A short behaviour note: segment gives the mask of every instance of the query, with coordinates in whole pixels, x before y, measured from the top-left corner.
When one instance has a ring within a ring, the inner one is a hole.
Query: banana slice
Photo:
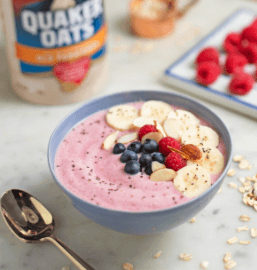
[[[107,150],[111,148],[115,143],[118,137],[119,131],[116,131],[112,133],[107,136],[104,141],[102,145],[102,148]]]
[[[210,127],[199,125],[200,126],[192,127],[191,127],[183,133],[181,138],[182,144],[193,144],[197,146],[212,147],[217,147],[219,143],[219,135],[212,129]]]
[[[138,117],[133,120],[133,124],[136,128],[140,128],[144,126],[145,125],[154,125],[154,118],[150,118],[141,116],[142,117]]]
[[[177,110],[169,113],[169,114],[167,118],[172,118],[176,119],[180,121],[185,125],[187,126],[191,124],[195,125],[199,125],[200,124],[200,120],[193,114],[191,112],[179,109]]]
[[[224,158],[220,151],[215,147],[200,147],[199,149],[201,150],[202,154],[202,158],[198,160],[188,160],[187,163],[188,165],[197,164],[205,169],[212,174],[216,174],[219,173],[223,170],[224,166]]]
[[[165,120],[169,113],[173,111],[173,108],[168,104],[162,101],[158,101],[152,100],[153,101],[148,101],[143,104],[140,111],[141,116],[153,118],[162,124],[164,120]]]
[[[177,139],[182,135],[183,125],[179,120],[172,118],[170,118],[165,120],[163,126],[164,130],[167,135],[168,136]]]
[[[174,179],[174,187],[184,195],[188,197],[194,197],[199,195],[209,188],[211,185],[211,179],[210,174],[207,170],[202,167],[196,164],[188,166],[187,166],[177,171],[177,175]]]
[[[109,110],[106,116],[106,120],[108,124],[108,125],[117,130],[122,130],[120,131],[129,130],[133,130],[134,128],[133,122],[136,117],[138,117],[138,110],[132,106],[130,105],[118,105],[109,109]]]

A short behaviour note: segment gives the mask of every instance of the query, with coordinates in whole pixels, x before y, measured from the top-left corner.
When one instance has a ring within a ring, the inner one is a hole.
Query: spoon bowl
[[[58,239],[52,235],[54,229],[55,223],[53,218],[51,214],[35,197],[28,193],[22,190],[16,189],[11,189],[4,193],[1,199],[1,211],[4,219],[6,223],[12,232],[22,241],[28,243],[32,243],[42,241],[49,241],[56,245],[73,263],[76,266],[81,270],[95,270]]]

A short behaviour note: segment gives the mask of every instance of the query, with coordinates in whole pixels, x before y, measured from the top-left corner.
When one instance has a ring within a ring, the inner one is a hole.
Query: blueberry
[[[150,154],[142,154],[139,160],[140,163],[142,167],[145,167],[148,163],[152,162],[152,158]]]
[[[146,140],[143,145],[143,152],[145,153],[149,153],[158,152],[159,148],[158,144],[155,140],[147,139]]]
[[[158,161],[160,163],[164,163],[165,161],[165,155],[159,152],[156,152],[152,154],[152,160],[154,161]]]
[[[136,174],[140,172],[140,164],[139,162],[134,160],[131,160],[126,163],[124,171],[129,174],[133,174],[132,175]]]
[[[122,155],[121,154],[120,161],[123,163],[125,163],[131,160],[137,160],[138,158],[137,154],[134,152],[130,150],[125,150]]]
[[[120,154],[125,151],[126,148],[125,147],[122,143],[116,143],[113,149],[113,154]]]
[[[132,142],[127,148],[127,149],[135,152],[136,153],[140,153],[142,150],[142,146],[141,142],[137,141],[136,142]]]
[[[145,171],[145,172],[147,175],[151,175],[152,173],[152,163],[150,163],[146,166]]]

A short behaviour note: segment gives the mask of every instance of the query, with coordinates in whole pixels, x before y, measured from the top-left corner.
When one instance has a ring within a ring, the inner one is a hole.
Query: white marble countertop
[[[223,256],[228,250],[237,263],[236,270],[254,270],[257,266],[257,238],[251,238],[249,231],[237,232],[236,228],[240,226],[257,227],[257,212],[242,203],[242,195],[236,190],[228,187],[228,183],[232,181],[239,185],[238,176],[251,176],[257,173],[257,126],[255,121],[207,102],[201,101],[222,118],[231,133],[234,145],[234,152],[245,156],[255,168],[249,171],[238,170],[235,176],[225,178],[222,193],[218,194],[206,208],[196,216],[196,223],[186,223],[172,231],[158,235],[146,236],[131,236],[108,230],[94,223],[75,210],[51,177],[46,158],[48,140],[57,123],[68,113],[77,108],[80,104],[51,107],[29,104],[19,99],[11,88],[4,49],[4,40],[2,32],[0,38],[0,128],[0,194],[11,188],[20,188],[32,193],[53,213],[56,223],[55,235],[98,270],[119,270],[126,261],[133,264],[135,270],[200,269],[200,262],[204,260],[209,261],[209,269],[224,269]],[[106,0],[106,7],[109,25],[110,73],[108,85],[100,93],[104,94],[133,89],[157,89],[175,92],[180,91],[159,83],[159,74],[177,58],[236,9],[240,7],[249,7],[257,11],[257,2],[251,1],[221,0],[203,0],[183,19],[179,22],[173,35],[164,39],[153,41],[154,49],[148,53],[138,54],[126,51],[117,53],[117,46],[132,46],[137,41],[143,41],[129,34],[127,17],[128,1]],[[47,269],[58,270],[67,265],[72,270],[77,268],[50,243],[26,244],[19,241],[7,228],[2,218],[0,218],[0,269],[17,270],[43,270]],[[248,246],[238,244],[230,245],[225,241],[235,236],[242,240],[251,240]],[[177,42],[187,38],[189,26],[200,30],[199,35],[185,42]],[[193,258],[190,262],[181,261],[178,257],[180,253],[193,253]],[[245,223],[238,219],[241,214],[249,215],[252,221]],[[161,250],[163,254],[155,260],[152,255]],[[234,162],[231,167],[237,168]]]

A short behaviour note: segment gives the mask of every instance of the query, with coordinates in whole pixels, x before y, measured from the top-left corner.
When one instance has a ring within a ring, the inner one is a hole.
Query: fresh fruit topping
[[[127,147],[127,150],[130,150],[136,152],[134,153],[138,153],[142,152],[142,146],[141,142],[137,141],[132,143]]]
[[[165,120],[163,125],[165,133],[167,134],[167,136],[177,139],[181,136],[182,132],[182,123],[179,121],[173,118],[172,118]]]
[[[106,116],[106,120],[109,126],[110,126],[115,129],[123,131],[126,130],[130,130],[134,129],[133,121],[137,116],[138,118],[138,110],[132,106],[130,105],[118,105],[109,109],[109,110]]]
[[[144,167],[148,164],[152,162],[152,158],[150,154],[142,154],[140,158],[139,159],[139,163],[140,163],[142,167]]]
[[[232,53],[228,55],[226,60],[225,65],[226,72],[230,74],[235,72],[235,71],[239,69],[241,70],[248,62],[248,61],[245,56],[239,53]]]
[[[221,73],[221,69],[219,65],[218,65],[214,62],[202,62],[197,66],[196,73],[196,80],[199,84],[204,85],[209,85],[215,82]]]
[[[147,175],[151,175],[153,173],[152,168],[152,166],[150,162],[148,165],[147,163],[147,166],[145,168],[145,172]]]
[[[226,37],[223,44],[223,49],[228,53],[233,53],[238,51],[238,47],[241,41],[241,35],[237,33],[233,32],[230,32]]]
[[[159,132],[151,132],[147,134],[142,137],[141,143],[143,143],[148,139],[155,140],[158,144],[159,142],[163,137],[163,135]]]
[[[200,124],[200,120],[192,113],[191,112],[179,109],[175,111],[170,113],[168,116],[168,119],[175,119],[179,121],[179,122],[183,124],[183,131],[187,129],[191,126],[194,125],[198,125]]]
[[[151,174],[150,179],[152,181],[158,182],[161,181],[170,181],[176,177],[176,172],[174,170],[165,168],[163,169],[161,169],[157,170]]]
[[[117,131],[116,131],[112,133],[107,136],[102,145],[102,148],[107,150],[111,148],[115,143],[118,137],[119,132]]]
[[[164,163],[165,161],[165,155],[159,152],[156,152],[152,154],[152,160],[155,161],[159,162],[160,163]]]
[[[245,95],[249,93],[253,88],[254,84],[254,80],[251,75],[248,74],[243,72],[238,72],[234,74],[229,84],[229,92],[233,94],[240,95]]]
[[[257,63],[257,44],[252,43],[248,43],[248,42],[246,43],[242,43],[241,49],[240,49],[242,54],[246,57],[249,63],[254,64],[252,63]]]
[[[121,143],[116,143],[113,149],[113,154],[119,154],[123,153],[126,149],[124,145]]]
[[[200,166],[196,165],[190,165],[192,166],[187,166],[183,168],[177,172],[177,176],[174,179],[173,184],[174,182],[174,187],[184,195],[188,197],[194,197],[199,195],[209,188],[211,185],[211,180],[209,172]]]
[[[253,43],[257,43],[257,31],[256,27],[254,27],[251,25],[243,29],[242,33],[241,34],[241,39],[244,40],[244,39],[248,41]]]
[[[121,154],[120,161],[123,163],[125,163],[131,160],[137,160],[138,158],[137,154],[134,152],[130,150],[125,150],[122,155]]]
[[[140,172],[140,164],[139,162],[134,160],[131,160],[127,162],[125,166],[124,171],[129,174],[133,174],[132,175],[136,174]]]
[[[181,169],[187,165],[187,164],[186,160],[181,157],[181,155],[175,152],[171,152],[167,157],[165,162],[165,166],[168,168],[173,169],[171,170],[177,171]]]
[[[186,154],[188,155],[190,160],[197,160],[201,158],[202,158],[202,154],[199,148],[195,145],[191,144],[186,144],[188,145],[184,145],[181,147],[181,151]]]
[[[157,101],[151,100],[153,101],[149,101],[145,102],[141,108],[140,112],[141,116],[153,118],[162,124],[164,120],[165,120],[167,116],[173,109],[170,105],[162,101]]]
[[[145,141],[143,145],[143,153],[150,153],[157,152],[159,149],[158,143],[154,140],[149,139],[145,140]]]
[[[173,148],[169,146],[167,147],[169,148],[171,152],[175,152],[179,154],[180,154],[180,155],[183,159],[188,160],[190,159],[190,156],[188,154],[181,151],[177,149]]]
[[[119,137],[117,141],[124,144],[127,143],[131,142],[137,139],[137,132],[132,133],[126,134],[120,137]]]
[[[219,135],[212,129],[210,127],[199,125],[199,126],[190,128],[186,131],[183,133],[181,138],[182,144],[192,144],[198,146],[211,146],[215,147],[218,146],[219,142]]]
[[[150,118],[141,116],[142,117],[138,117],[134,119],[133,124],[135,127],[140,128],[146,125],[154,125],[154,118]]]
[[[214,174],[220,173],[223,170],[224,166],[224,158],[220,151],[215,147],[200,147],[200,150],[202,154],[202,157],[198,160],[189,160],[187,163],[188,165],[197,164],[207,170],[209,173]]]
[[[219,51],[214,47],[208,47],[204,49],[198,54],[198,55],[196,59],[196,63],[197,65],[204,62],[211,62],[209,61],[216,63],[218,66],[219,64]]]
[[[151,164],[152,168],[151,166],[153,172],[158,170],[160,169],[164,169],[167,167],[162,163],[157,162],[159,161],[153,161]]]
[[[169,146],[173,148],[175,148],[179,150],[180,150],[181,146],[180,142],[177,140],[173,138],[169,137],[164,137],[166,138],[161,139],[159,143],[159,152],[160,152],[166,156],[170,153],[170,149],[167,147]]]
[[[166,137],[167,136],[162,126],[158,121],[154,120],[154,124],[158,132],[159,132],[164,136],[162,137]]]
[[[159,132],[158,131],[154,125],[143,125],[145,126],[141,127],[138,133],[138,137],[141,142],[143,136],[149,133],[155,132]]]

